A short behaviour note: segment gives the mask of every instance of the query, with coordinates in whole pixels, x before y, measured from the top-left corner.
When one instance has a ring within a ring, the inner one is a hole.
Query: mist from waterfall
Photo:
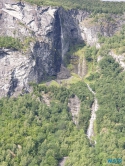
[[[61,32],[61,46],[62,58],[62,62],[63,64],[64,54],[64,38],[62,24],[62,20],[59,14],[60,20]]]

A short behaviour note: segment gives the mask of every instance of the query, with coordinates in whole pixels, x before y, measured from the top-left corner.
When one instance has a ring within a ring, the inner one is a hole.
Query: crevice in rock
[[[10,96],[8,97],[13,96],[11,95],[15,92],[14,91],[16,88],[18,84],[18,80],[19,79],[15,78],[15,71],[14,69],[11,75],[10,85],[9,90],[7,94],[7,96]]]
[[[55,19],[53,33],[53,47],[52,51],[53,57],[53,61],[55,65],[54,66],[56,72],[59,72],[60,70],[62,60],[61,53],[61,26],[60,21],[59,12],[58,9],[55,13],[54,17],[55,15]]]
[[[34,23],[34,20],[32,20],[26,25],[30,25],[33,21]]]
[[[42,12],[40,12],[40,16],[41,15],[49,10],[49,6],[48,8],[42,10]],[[39,8],[38,9],[39,11]]]

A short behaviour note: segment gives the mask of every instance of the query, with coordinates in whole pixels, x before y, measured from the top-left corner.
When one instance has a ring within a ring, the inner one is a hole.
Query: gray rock
[[[119,63],[119,64],[123,69],[124,72],[125,70],[125,54],[117,55],[112,51],[110,51],[109,54],[110,55],[115,59],[115,61]]]
[[[14,94],[15,92],[15,95],[20,93],[22,90],[23,89],[26,91],[28,91],[29,87],[28,84],[29,80],[29,76],[35,65],[35,61],[32,60],[32,58],[21,54],[19,51],[16,51],[8,49],[4,49],[0,50],[0,86],[0,95],[2,96],[6,96],[6,95],[10,96]],[[34,77],[34,81],[35,79],[35,75],[33,75]]]
[[[17,50],[1,48],[0,51],[0,69],[1,67],[0,76],[0,97],[7,96],[17,95],[23,91],[28,92],[30,91],[29,86],[29,82],[34,82],[39,83],[47,78],[51,76],[57,76],[61,77],[66,78],[70,76],[70,74],[65,67],[62,68],[66,54],[70,49],[73,45],[85,42],[90,45],[95,45],[99,46],[97,35],[99,32],[105,36],[109,36],[114,35],[115,31],[119,29],[118,25],[122,26],[119,18],[114,29],[114,24],[107,23],[105,27],[100,24],[95,26],[95,25],[86,26],[85,21],[87,19],[89,19],[90,13],[86,11],[78,10],[65,10],[59,7],[41,6],[33,5],[23,2],[19,2],[15,0],[0,0],[0,36],[11,36],[15,38],[19,38],[22,42],[26,43],[26,40],[32,39],[28,48],[24,51],[17,51]]]

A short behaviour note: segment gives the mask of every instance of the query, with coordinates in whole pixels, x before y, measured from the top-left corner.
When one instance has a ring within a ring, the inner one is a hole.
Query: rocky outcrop
[[[61,66],[60,71],[57,75],[57,78],[58,80],[65,79],[69,78],[71,76],[69,70],[65,67],[62,65]]]
[[[22,51],[21,52],[14,50],[10,50],[12,49],[6,50],[1,47],[0,55],[1,59],[0,60],[1,65],[6,63],[6,65],[1,67],[2,71],[0,77],[1,96],[11,95],[17,91],[17,88],[20,92],[24,89],[28,90],[28,82],[40,82],[50,76],[56,76],[60,69],[63,63],[63,57],[68,50],[71,45],[77,43],[81,42],[82,39],[80,34],[78,31],[77,26],[74,20],[68,11],[64,11],[64,9],[55,7],[39,7],[35,5],[31,5],[23,2],[19,2],[12,0],[0,0],[0,36],[11,36],[15,38],[19,38],[23,42],[28,39],[32,37],[32,43],[31,41],[29,47],[26,52]]]
[[[74,98],[70,98],[68,104],[69,109],[72,115],[72,119],[76,126],[77,124],[78,126],[78,117],[80,109],[80,100],[79,99],[75,94]]]
[[[18,95],[23,90],[24,92],[28,92],[29,90],[28,82],[30,77],[35,80],[36,79],[34,74],[32,74],[32,73],[34,69],[35,64],[31,57],[25,56],[27,55],[22,55],[20,52],[8,49],[4,49],[0,50],[0,87],[0,95],[2,96],[6,96],[6,95],[10,96],[14,94],[14,93]]]
[[[50,102],[51,100],[49,94],[42,93],[42,100],[46,105],[50,107]]]
[[[61,51],[60,30],[60,26],[58,13],[56,8],[46,7],[42,7],[32,6],[28,4],[9,0],[1,1],[1,6],[0,28],[1,34],[3,36],[11,36],[15,38],[19,38],[23,42],[29,38],[33,39],[28,48],[25,52],[23,50],[20,52],[16,50],[8,49],[10,50],[1,49],[0,56],[0,66],[2,70],[0,75],[1,79],[0,82],[0,86],[1,96],[11,95],[16,92],[21,92],[22,90],[29,91],[28,86],[28,82],[40,82],[45,79],[49,76],[54,75],[60,70],[61,60]],[[4,66],[1,64],[5,64]]]
[[[65,166],[65,163],[68,157],[62,157],[64,158],[60,161],[58,166]]]
[[[96,48],[100,48],[100,44],[98,42],[98,34],[100,34],[104,36],[111,36],[113,35],[122,28],[122,25],[125,24],[124,15],[121,15],[121,16],[113,14],[107,17],[102,15],[103,16],[95,16],[98,18],[91,18],[91,14],[87,12],[82,12],[81,10],[77,10],[79,11],[76,11],[72,14],[76,21],[80,30],[81,36],[84,41],[89,45],[91,46],[96,45]]]
[[[125,55],[124,54],[120,55],[116,55],[112,50],[109,54],[117,61],[115,62],[118,62],[121,67],[125,70]]]
[[[21,1],[11,0],[0,0],[0,36],[11,36],[15,38],[19,38],[24,44],[29,41],[29,46],[26,45],[24,50],[19,51],[11,49],[7,49],[1,48],[0,53],[0,65],[1,69],[0,76],[0,96],[14,95],[18,94],[23,91],[25,92],[29,92],[28,82],[35,82],[39,83],[44,80],[50,76],[56,76],[66,78],[70,76],[70,74],[65,67],[65,63],[64,62],[66,54],[70,49],[73,45],[85,42],[90,45],[98,44],[97,41],[97,33],[99,32],[105,35],[111,35],[118,29],[116,23],[116,28],[112,30],[113,24],[109,25],[106,29],[101,26],[90,25],[86,24],[86,20],[89,19],[90,13],[86,11],[78,10],[65,10],[59,7],[55,7],[31,5],[27,3]]]
[[[103,57],[99,55],[97,58],[97,62],[98,62],[103,59]]]

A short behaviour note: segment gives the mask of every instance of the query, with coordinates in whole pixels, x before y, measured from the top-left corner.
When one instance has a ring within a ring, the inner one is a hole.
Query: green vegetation
[[[84,133],[88,125],[88,120],[90,116],[90,108],[93,100],[93,96],[86,87],[86,83],[80,82],[79,83],[72,85],[70,89],[64,88],[65,87],[58,88],[54,86],[49,86],[49,87],[41,85],[32,84],[34,91],[32,94],[26,94],[17,98],[10,98],[12,99],[5,98],[0,100],[0,134],[0,165],[13,166],[57,166],[59,161],[63,156],[67,156],[71,150],[74,142],[80,142],[82,136],[84,141],[82,143],[84,147],[85,143],[88,150],[89,148],[89,143]],[[79,123],[79,129],[73,124],[70,113],[67,106],[69,97],[74,95],[76,93],[82,101],[81,107]],[[49,107],[43,103],[43,93],[49,95],[51,99],[51,106]]]
[[[95,131],[96,135],[95,135],[94,139],[96,139],[97,143],[93,148],[89,148],[89,150],[86,150],[86,144],[83,148],[81,146],[83,139],[79,142],[75,142],[72,147],[72,151],[70,151],[68,161],[67,159],[66,166],[74,165],[72,166],[84,165],[82,164],[86,165],[107,166],[107,158],[119,158],[123,160],[120,166],[125,166],[125,157],[124,159],[125,153],[125,126],[124,122],[125,118],[125,106],[124,102],[125,98],[125,73],[118,63],[116,63],[114,59],[110,56],[108,54],[112,49],[118,53],[125,53],[119,51],[124,45],[124,26],[122,31],[112,37],[100,37],[100,41],[102,48],[97,50],[93,47],[85,47],[81,50],[77,51],[82,53],[82,56],[85,56],[88,64],[90,75],[89,73],[84,81],[89,82],[92,89],[96,92],[96,96],[98,100],[99,108],[97,112],[97,119],[95,123]],[[98,54],[104,57],[103,58],[98,65],[97,61],[96,63]],[[89,155],[89,160],[88,158]]]
[[[124,92],[125,94],[124,88],[125,90],[125,72],[122,72],[122,69],[117,62],[116,64],[115,61],[112,57],[108,56],[107,55],[99,64],[99,65],[101,69],[101,73],[99,73],[99,79],[96,79],[95,88],[96,91],[99,104],[99,109],[97,113],[97,120],[96,120],[98,136],[97,135],[98,147],[98,151],[100,155],[103,151],[102,157],[101,154],[99,158],[102,162],[104,162],[104,158],[108,158],[109,155],[112,158],[122,158],[123,160],[122,165],[125,165],[124,157],[125,141],[125,126],[124,122],[125,116],[125,108],[124,103],[125,97]]]
[[[114,13],[118,14],[119,13],[123,13],[125,10],[125,3],[123,2],[103,2],[99,0],[65,0],[61,1],[57,0],[25,0],[25,1],[30,3],[40,5],[38,6],[42,5],[59,6],[61,6],[65,8],[66,9],[78,8],[79,9],[84,9],[90,12],[91,11],[96,14],[97,13]]]
[[[7,36],[0,36],[0,48],[4,47],[5,48],[11,48],[19,50],[23,48],[23,46],[20,40],[19,39]]]
[[[26,37],[23,41],[23,51],[27,51],[31,42],[34,42],[36,40],[32,37]]]
[[[111,37],[106,37],[99,35],[99,42],[100,42],[102,46],[99,52],[100,55],[103,56],[108,54],[106,53],[110,52],[108,51],[112,49],[113,50],[118,54],[122,54],[125,53],[125,26],[123,26],[122,30],[118,33]]]
[[[84,162],[84,165],[89,166],[93,165],[98,166],[107,166],[107,159],[110,158],[118,158],[122,159],[122,163],[118,165],[123,166],[125,165],[125,126],[124,122],[125,118],[125,106],[124,102],[125,98],[125,73],[119,65],[112,57],[107,55],[107,56],[102,59],[99,64],[100,71],[97,74],[93,73],[93,77],[89,81],[91,82],[91,86],[96,92],[96,96],[98,100],[99,108],[97,112],[97,117],[95,125],[96,127],[96,134],[95,138],[97,142],[97,143],[93,148],[89,148],[89,150],[86,149],[87,145],[81,146],[83,141],[81,138],[80,142],[75,142],[72,147],[72,151],[70,151],[69,156],[69,158],[66,163],[66,166],[70,166],[71,165],[75,166],[82,165]],[[77,89],[76,91],[79,93]],[[85,119],[87,116],[83,118]],[[88,158],[89,155],[89,160]]]
[[[96,55],[98,51],[95,46],[91,47],[90,46],[86,46],[84,49],[84,55],[87,61],[89,62],[93,61],[94,63],[96,60]]]
[[[23,38],[25,39],[22,41],[20,39],[11,37],[12,36],[0,36],[0,48],[10,48],[14,49],[19,50],[27,51],[31,42],[34,42],[34,38],[30,37]]]
[[[78,64],[78,58],[86,58],[88,73],[84,79],[80,78],[77,74],[72,73],[72,77],[66,80],[63,80],[61,85],[54,81],[55,77],[48,77],[47,80],[38,85],[34,83],[29,83],[33,88],[33,92],[30,94],[21,95],[16,98],[6,98],[0,99],[0,166],[58,166],[59,161],[65,156],[69,156],[66,162],[66,166],[107,166],[107,159],[122,159],[122,163],[118,166],[125,166],[125,94],[125,72],[113,58],[108,55],[111,50],[118,54],[125,54],[125,27],[118,33],[111,37],[104,37],[99,35],[99,41],[101,45],[100,50],[94,47],[79,45],[72,46],[67,54],[67,56],[64,60],[65,65],[72,71],[74,66]],[[125,8],[125,3],[115,3],[101,2],[98,0],[89,1],[85,0],[69,0],[59,1],[55,0],[51,1],[39,0],[34,1],[32,0],[25,0],[28,2],[40,5],[57,5],[65,7],[66,9],[73,8],[80,8],[90,10],[94,13],[122,13]],[[96,120],[94,123],[94,138],[92,138],[91,144],[86,135],[86,132],[88,127],[91,114],[91,109],[94,99],[93,94],[89,91],[85,82],[89,83],[91,88],[96,92],[96,97],[98,100],[99,108],[97,112]],[[18,39],[6,36],[7,37],[0,37],[0,47],[11,48],[26,51],[30,43],[34,41],[32,38],[25,38],[23,42]],[[77,95],[81,102],[77,127],[74,125],[71,114],[68,107],[68,103],[69,99]],[[49,96],[50,106],[47,106],[45,100],[45,96]],[[97,64],[97,55],[102,55],[102,60]],[[46,81],[51,81],[50,85],[46,87]],[[72,57],[77,57],[73,62]],[[96,139],[96,144],[92,141]]]
[[[72,57],[77,56],[81,56],[81,51],[85,45],[85,43],[80,43],[82,44],[74,44],[76,45],[72,44],[71,45],[69,49],[69,50],[64,57],[63,61],[64,65],[70,69],[71,71],[73,68],[71,60],[72,59],[73,61]],[[76,60],[75,58],[75,62],[74,60],[73,65],[76,64],[77,64],[77,60],[79,59]]]
[[[50,86],[55,86],[59,87],[60,86],[57,82],[53,80],[52,82],[51,80]]]
[[[85,83],[75,74],[73,74],[74,77],[59,85],[54,79],[50,84],[50,86],[46,86],[42,84],[37,85],[32,83],[33,89],[33,93],[24,95],[17,98],[4,98],[0,100],[0,143],[0,165],[4,166],[57,166],[62,157],[67,156],[66,166],[81,166],[84,162],[84,166],[107,166],[107,158],[118,158],[122,159],[122,163],[118,166],[125,166],[125,126],[124,122],[125,118],[125,106],[124,102],[125,98],[125,73],[123,70],[108,53],[111,50],[114,43],[116,44],[116,50],[124,41],[124,27],[121,32],[114,36],[108,38],[104,37],[100,37],[102,48],[98,50],[94,47],[83,46],[85,48],[78,47],[74,48],[74,55],[82,58],[85,57],[88,65],[88,73],[84,81],[89,83],[92,89],[96,92],[96,96],[98,100],[99,108],[97,112],[97,117],[95,123],[95,135],[90,144],[86,136],[86,132],[89,124],[92,104],[94,99],[92,94],[88,89]],[[79,115],[78,124],[76,127],[72,121],[72,117],[68,107],[68,101],[70,97],[74,97],[74,94],[78,96],[81,102],[81,105]],[[48,95],[50,100],[50,106],[47,106],[44,102],[44,95]],[[100,53],[103,57],[101,61],[97,64],[97,57]],[[98,143],[94,145],[93,139]]]

